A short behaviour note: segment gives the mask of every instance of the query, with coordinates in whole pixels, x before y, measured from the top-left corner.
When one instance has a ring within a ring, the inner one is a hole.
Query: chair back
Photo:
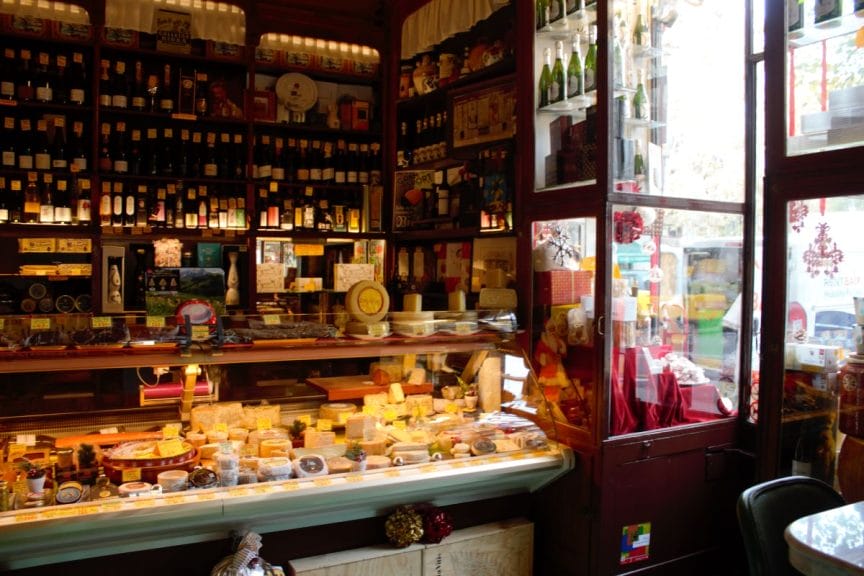
[[[737,515],[750,570],[750,576],[796,576],[801,574],[790,565],[788,558],[788,545],[784,538],[784,530],[791,522],[805,516],[844,505],[844,498],[829,485],[817,479],[803,476],[788,476],[767,481],[748,488],[739,496],[737,504]]]

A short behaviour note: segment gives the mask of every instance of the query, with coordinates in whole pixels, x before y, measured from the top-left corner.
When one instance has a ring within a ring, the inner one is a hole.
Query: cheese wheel
[[[367,453],[367,456],[382,456],[385,454],[386,446],[386,441],[382,438],[377,438],[372,440],[363,440],[359,442],[360,447]]]
[[[291,447],[291,441],[287,439],[265,439],[260,442],[259,447],[259,455],[263,458],[274,456],[274,451],[288,452]]]
[[[335,424],[343,425],[347,420],[350,415],[356,412],[356,405],[349,403],[325,403],[320,406],[319,411],[319,417],[330,420]]]
[[[381,455],[367,455],[366,463],[367,470],[377,469],[390,467],[392,461],[388,457]]]
[[[207,438],[206,434],[198,432],[190,432],[186,434],[186,440],[191,444],[197,448],[199,448],[207,443]]]
[[[346,295],[345,306],[352,319],[358,322],[369,323],[382,321],[389,310],[390,300],[389,295],[383,285],[377,282],[369,280],[361,280],[350,287]]]
[[[221,444],[215,443],[209,443],[201,446],[200,449],[200,455],[201,459],[213,459],[215,455],[219,450]]]

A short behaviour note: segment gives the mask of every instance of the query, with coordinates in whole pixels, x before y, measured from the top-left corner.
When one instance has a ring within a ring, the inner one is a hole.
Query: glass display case
[[[787,0],[786,29],[787,33],[786,68],[786,155],[793,156],[859,146],[864,140],[864,55],[860,50],[864,42],[861,29],[864,24],[864,4],[856,0]]]

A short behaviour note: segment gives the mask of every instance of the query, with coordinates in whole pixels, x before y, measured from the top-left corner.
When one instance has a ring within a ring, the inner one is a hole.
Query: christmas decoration
[[[637,211],[616,211],[613,218],[615,242],[621,244],[628,244],[640,238],[643,231],[644,223],[642,216]]]
[[[817,235],[814,241],[810,243],[808,249],[804,252],[803,259],[812,278],[824,273],[829,278],[833,278],[838,271],[838,264],[843,261],[844,255],[842,250],[838,249],[836,244],[828,234],[830,226],[824,222],[817,225]]]
[[[432,505],[417,506],[417,510],[423,519],[423,533],[422,542],[432,544],[440,543],[443,539],[451,534],[453,530],[452,520],[444,510]]]
[[[809,215],[809,209],[803,201],[791,201],[789,204],[789,223],[791,227],[796,233],[800,233],[804,226],[804,219]]]
[[[401,548],[406,547],[419,541],[423,536],[423,520],[419,513],[414,510],[411,506],[400,506],[385,520],[385,533],[389,541],[395,546]]]

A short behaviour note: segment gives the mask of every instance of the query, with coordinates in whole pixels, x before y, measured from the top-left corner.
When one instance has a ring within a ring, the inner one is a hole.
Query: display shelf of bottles
[[[596,105],[597,99],[596,89],[587,93],[577,94],[564,100],[550,104],[546,106],[538,108],[537,113],[545,115],[558,115],[565,113],[582,112],[584,117],[584,112],[586,108]]]
[[[585,32],[587,25],[596,23],[597,17],[597,5],[596,0],[536,0],[535,27],[538,34],[551,36],[557,39],[565,39],[575,31]]]
[[[426,106],[428,102],[443,99],[448,92],[461,89],[488,80],[515,73],[515,57],[509,56],[503,58],[499,61],[475,71],[468,72],[442,86],[438,85],[434,90],[421,94],[416,94],[411,97],[401,98],[396,102],[400,110]]]
[[[0,81],[0,101],[6,106],[13,106],[19,104],[24,108],[39,105],[62,111],[68,103],[70,109],[92,104],[87,96],[91,88],[87,78],[87,72],[90,56],[87,48],[69,50],[64,43],[64,49],[44,45],[42,41],[22,40],[7,36],[3,41],[3,56],[0,66],[2,77]]]
[[[278,76],[288,73],[298,73],[306,75],[315,80],[344,84],[367,85],[377,86],[381,79],[379,74],[359,74],[352,72],[340,72],[297,66],[273,64],[256,62],[254,66],[254,71],[256,75],[273,76]]]
[[[381,131],[376,129],[350,129],[334,128],[289,122],[289,120],[281,121],[273,121],[257,119],[252,122],[256,133],[268,132],[272,134],[313,134],[324,138],[328,137],[332,138],[343,137],[355,140],[365,140],[369,141],[376,140],[381,138]]]
[[[790,23],[790,29],[787,34],[788,43],[790,47],[801,47],[841,36],[858,32],[864,25],[864,7],[858,8],[857,13],[851,11],[852,0],[846,0],[846,4],[849,5],[850,10],[838,16],[828,17],[815,24],[813,17],[808,18],[806,22],[800,21],[796,24]],[[801,17],[803,21],[804,15],[802,7]],[[838,1],[837,5],[843,4]]]

